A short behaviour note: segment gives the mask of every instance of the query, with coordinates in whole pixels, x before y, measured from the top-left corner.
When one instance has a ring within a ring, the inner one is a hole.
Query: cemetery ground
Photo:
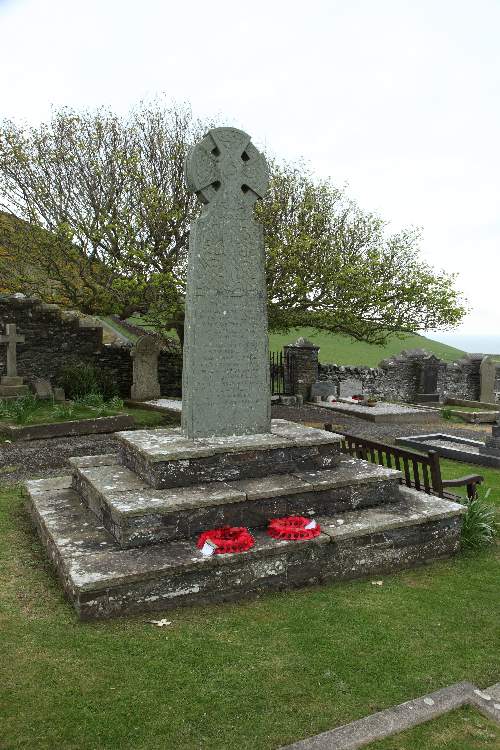
[[[40,471],[4,473],[0,494],[0,566],[1,616],[0,673],[7,694],[0,748],[90,748],[210,748],[270,750],[465,679],[483,688],[497,681],[500,665],[498,631],[498,560],[494,550],[460,554],[453,559],[402,572],[366,580],[335,583],[261,597],[241,603],[193,607],[155,614],[81,624],[66,601],[23,507],[23,491],[17,481],[28,474],[41,476]],[[464,710],[401,735],[401,743],[389,740],[372,745],[377,748],[443,747],[458,750],[499,746],[489,722]],[[35,441],[64,447],[57,462],[74,452],[108,452],[112,436],[88,436],[68,441]],[[500,471],[481,467],[485,481],[480,490],[489,502],[500,506]],[[373,425],[356,420],[356,427],[386,440],[400,428],[396,425]],[[445,478],[477,472],[478,467],[452,461],[441,461]],[[477,428],[450,426],[454,431],[478,433]],[[20,444],[7,446],[13,463]],[[164,619],[163,628],[147,621]]]

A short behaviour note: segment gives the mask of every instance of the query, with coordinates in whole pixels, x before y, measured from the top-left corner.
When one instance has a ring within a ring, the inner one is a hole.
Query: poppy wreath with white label
[[[270,536],[276,539],[291,540],[307,540],[317,537],[320,533],[320,526],[316,523],[311,527],[312,520],[301,516],[290,516],[270,520],[267,531]],[[310,526],[310,528],[305,527]]]
[[[215,554],[234,553],[244,552],[251,548],[254,544],[254,538],[246,528],[242,527],[224,527],[206,531],[200,534],[197,541],[197,547],[201,549],[207,540],[216,545]]]

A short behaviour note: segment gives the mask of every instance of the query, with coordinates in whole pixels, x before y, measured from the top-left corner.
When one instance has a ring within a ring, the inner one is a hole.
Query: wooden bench
[[[477,486],[485,479],[480,475],[470,475],[450,480],[444,480],[441,475],[441,470],[439,456],[436,451],[428,450],[425,454],[399,447],[371,440],[335,430],[336,433],[342,435],[341,449],[343,453],[401,471],[403,474],[400,483],[432,495],[452,500],[456,500],[458,496],[451,492],[447,491],[447,487],[466,487],[468,499],[475,497]],[[331,423],[326,423],[323,427],[328,431],[333,431]]]

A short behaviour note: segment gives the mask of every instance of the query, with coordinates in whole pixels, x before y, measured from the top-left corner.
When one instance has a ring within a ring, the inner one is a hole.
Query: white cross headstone
[[[25,343],[25,337],[16,333],[16,323],[8,323],[5,327],[5,335],[0,335],[0,343],[7,345],[7,377],[12,378],[17,378],[17,343]]]

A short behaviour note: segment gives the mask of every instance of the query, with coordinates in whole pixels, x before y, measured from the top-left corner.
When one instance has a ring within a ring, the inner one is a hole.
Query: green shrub
[[[464,517],[461,536],[461,544],[463,548],[471,550],[476,550],[493,543],[497,534],[498,528],[494,507],[487,503],[485,499],[476,494],[473,499],[463,501],[467,509]]]
[[[441,415],[443,419],[447,420],[451,420],[452,416],[453,416],[452,411],[452,409],[446,407],[441,410]]]
[[[117,395],[118,391],[117,386],[110,373],[100,370],[90,363],[80,362],[75,362],[64,366],[59,373],[57,380],[59,385],[63,387],[67,397],[74,400],[82,398],[90,394],[99,394],[104,401]]]
[[[84,395],[80,395],[75,399],[75,403],[77,406],[94,408],[98,407],[102,407],[104,404],[104,399],[102,393],[91,392]]]
[[[124,400],[117,396],[115,396],[109,400],[108,405],[110,408],[118,410],[123,409],[124,405]]]
[[[72,417],[74,413],[75,407],[73,403],[69,402],[68,403],[64,403],[54,406],[54,414],[56,418],[61,418],[68,419]]]
[[[4,416],[12,419],[19,424],[25,424],[30,421],[31,416],[37,411],[41,404],[40,400],[33,394],[29,393],[28,394],[6,402],[3,411]]]

